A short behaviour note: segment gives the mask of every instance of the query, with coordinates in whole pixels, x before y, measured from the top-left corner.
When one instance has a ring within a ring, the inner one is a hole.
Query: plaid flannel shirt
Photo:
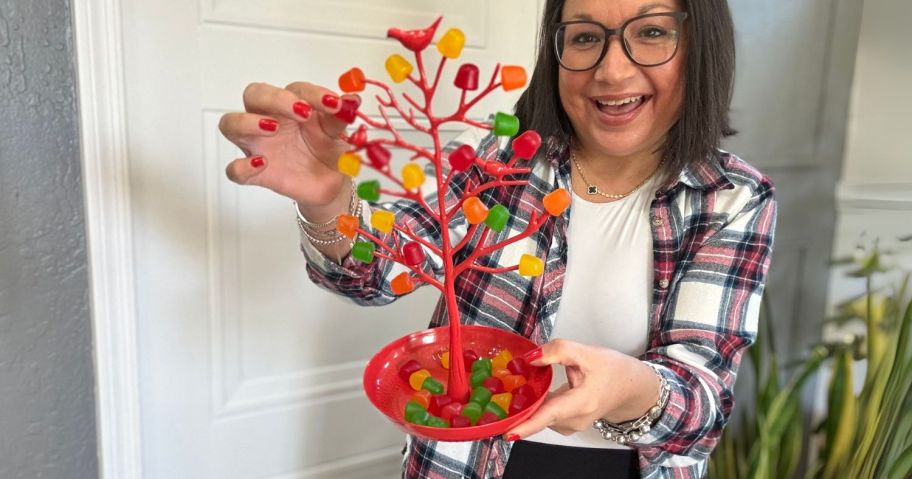
[[[683,170],[674,181],[657,190],[650,212],[654,246],[654,283],[646,353],[640,359],[655,366],[672,388],[666,408],[652,430],[630,446],[637,449],[643,479],[704,477],[709,455],[719,440],[733,406],[733,387],[742,354],[755,339],[761,296],[772,250],[776,213],[773,184],[753,167],[723,150],[715,157]],[[567,231],[570,209],[550,220],[537,233],[479,260],[480,265],[494,267],[515,265],[523,253],[545,258],[545,272],[537,278],[524,278],[515,272],[494,275],[467,269],[456,281],[457,302],[463,324],[479,324],[512,330],[540,344],[549,340],[558,308],[567,261]],[[502,476],[511,445],[498,437],[471,443],[443,443],[408,437],[403,462],[403,478],[496,478]],[[549,138],[528,166],[532,167],[528,185],[487,190],[479,196],[486,205],[503,204],[512,213],[506,228],[488,237],[484,247],[523,231],[532,211],[542,212],[541,197],[558,187],[570,190],[570,167],[568,146]],[[389,282],[405,268],[379,259],[368,265],[346,257],[340,265],[327,258],[302,238],[309,276],[317,285],[365,305],[383,305],[396,300]],[[441,229],[413,202],[398,202],[366,207],[363,219],[369,225],[371,207],[395,211],[398,220],[429,241],[440,244]],[[445,154],[462,144],[475,145],[479,158],[507,161],[512,153],[492,136],[470,131],[445,147]],[[455,202],[469,185],[478,185],[487,178],[475,167],[457,174],[446,195],[448,204]],[[460,213],[450,224],[449,233],[456,242],[467,233],[467,222]],[[447,324],[444,301],[439,302],[429,323],[431,327]],[[442,261],[428,252],[430,270],[442,276]],[[457,262],[479,247],[477,234],[460,253]],[[428,196],[430,206],[436,206],[436,193]]]

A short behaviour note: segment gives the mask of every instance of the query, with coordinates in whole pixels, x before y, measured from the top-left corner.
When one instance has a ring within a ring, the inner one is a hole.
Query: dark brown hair
[[[664,175],[678,174],[685,165],[702,161],[715,153],[722,139],[736,133],[729,125],[729,110],[733,87],[735,66],[734,28],[727,0],[705,0],[697,1],[683,0],[688,14],[684,30],[685,47],[684,96],[679,118],[669,131],[662,151],[667,159]],[[569,142],[573,133],[573,128],[561,103],[558,88],[558,73],[559,65],[553,45],[553,40],[565,0],[548,0],[543,12],[536,62],[529,85],[516,104],[516,113],[523,128],[536,130],[542,137],[555,136],[562,142]]]

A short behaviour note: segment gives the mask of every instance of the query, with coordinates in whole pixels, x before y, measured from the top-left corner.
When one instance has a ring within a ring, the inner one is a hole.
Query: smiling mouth
[[[638,109],[652,98],[648,95],[642,95],[640,96],[633,96],[616,100],[600,100],[590,99],[594,106],[602,112],[614,116],[619,116],[628,114]]]

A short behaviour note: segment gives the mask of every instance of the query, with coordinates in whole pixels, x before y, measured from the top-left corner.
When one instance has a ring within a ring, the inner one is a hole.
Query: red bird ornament
[[[437,18],[435,22],[429,27],[423,29],[413,30],[404,30],[397,28],[389,28],[387,35],[388,37],[397,39],[406,48],[412,51],[417,52],[424,50],[430,44],[439,25],[443,16]]]

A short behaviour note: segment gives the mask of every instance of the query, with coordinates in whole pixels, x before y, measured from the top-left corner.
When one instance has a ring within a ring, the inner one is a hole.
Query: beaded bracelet
[[[603,438],[607,440],[612,440],[622,445],[639,440],[642,435],[647,434],[663,412],[667,404],[670,394],[670,388],[666,380],[654,366],[649,365],[657,375],[660,381],[660,394],[657,403],[647,411],[647,413],[636,419],[618,424],[612,423],[603,418],[596,420],[593,424],[593,428],[599,431]]]

